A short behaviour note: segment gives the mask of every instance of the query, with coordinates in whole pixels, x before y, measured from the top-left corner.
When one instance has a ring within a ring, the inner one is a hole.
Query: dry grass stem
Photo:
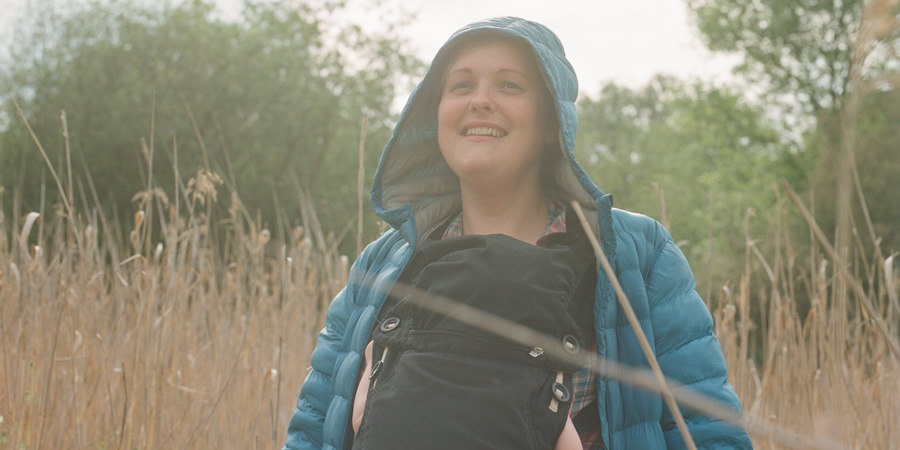
[[[214,242],[209,217],[191,207],[193,191],[178,189],[187,201],[150,221],[139,208],[134,230],[160,237],[152,254],[144,254],[145,234],[130,242],[129,233],[100,213],[85,215],[81,246],[72,246],[64,229],[72,224],[62,215],[23,214],[19,227],[0,219],[0,342],[3,346],[0,368],[1,441],[13,448],[103,447],[140,448],[247,448],[280,446],[318,332],[323,325],[326,305],[348,279],[349,261],[319,227],[315,211],[307,194],[298,187],[305,226],[273,233],[250,219],[233,192],[230,214]],[[810,264],[802,263],[779,219],[772,233],[775,247],[749,245],[739,290],[724,286],[712,312],[729,368],[729,379],[745,405],[744,421],[759,448],[804,447],[845,447],[890,448],[900,437],[895,425],[900,407],[900,371],[888,339],[872,321],[897,315],[897,271],[892,258],[876,261],[882,275],[860,284],[843,261],[813,248]],[[660,392],[658,376],[603,362],[593,368],[602,374]],[[678,404],[733,422],[739,418],[678,388],[671,391]],[[541,338],[508,328],[496,317],[472,316],[490,330],[531,343]],[[856,313],[850,296],[871,299],[873,311]],[[147,203],[164,204],[161,196],[149,194]],[[47,232],[34,234],[40,216]],[[754,321],[751,308],[761,308],[760,321]],[[811,299],[808,311],[802,309],[801,297]]]
[[[357,197],[358,208],[357,213],[357,222],[358,224],[356,240],[357,246],[357,254],[361,253],[363,246],[363,217],[364,201],[365,167],[364,160],[365,142],[368,130],[368,117],[363,117],[360,134],[359,149],[359,153],[358,157],[359,165],[357,183],[358,188]]]
[[[630,303],[619,282],[615,272],[611,266],[589,224],[580,205],[574,199],[571,204],[581,223],[593,248],[597,261],[615,290],[617,300],[634,332],[656,379],[659,390],[672,414],[688,449],[696,449],[696,444],[694,443],[677,403],[668,385],[653,351]]]

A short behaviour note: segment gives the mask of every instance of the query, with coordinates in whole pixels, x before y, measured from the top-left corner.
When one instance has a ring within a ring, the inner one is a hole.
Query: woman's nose
[[[483,89],[478,89],[474,92],[470,103],[470,107],[473,112],[482,111],[492,111],[494,107],[492,98],[489,92],[482,88]]]

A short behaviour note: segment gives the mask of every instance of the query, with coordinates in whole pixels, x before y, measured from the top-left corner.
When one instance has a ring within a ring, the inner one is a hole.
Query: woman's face
[[[446,161],[463,183],[500,183],[507,187],[523,182],[539,184],[541,154],[546,144],[556,140],[556,120],[545,82],[539,71],[533,55],[526,45],[507,41],[492,41],[462,52],[447,69],[438,111],[438,140],[441,152]]]

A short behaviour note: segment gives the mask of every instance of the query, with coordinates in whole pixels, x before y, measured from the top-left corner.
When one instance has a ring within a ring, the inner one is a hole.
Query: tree
[[[241,21],[230,23],[219,18],[210,2],[194,0],[171,7],[139,6],[102,1],[39,19],[52,26],[31,28],[36,32],[19,40],[8,79],[14,94],[54,164],[65,159],[60,114],[65,109],[76,175],[82,161],[92,177],[104,209],[128,217],[135,208],[131,196],[150,185],[163,188],[174,201],[176,166],[181,183],[203,167],[221,174],[229,188],[239,192],[249,213],[274,221],[278,210],[284,222],[299,216],[298,186],[312,195],[325,229],[339,230],[355,217],[357,155],[361,118],[371,116],[366,165],[373,169],[381,145],[390,136],[391,107],[397,87],[405,87],[409,75],[422,67],[394,30],[368,34],[354,25],[338,26],[331,21],[346,6],[329,4],[318,10],[303,3],[249,1]],[[14,119],[6,130],[0,130],[0,183],[20,190],[25,207],[37,210],[45,166],[10,101],[2,105]]]
[[[596,99],[588,97],[579,102],[580,123],[577,150],[587,170],[605,191],[613,194],[616,206],[647,214],[661,220],[670,229],[694,268],[701,291],[708,299],[713,284],[722,285],[735,273],[739,273],[744,252],[744,219],[748,208],[755,208],[762,214],[772,210],[774,195],[772,188],[780,176],[796,177],[804,155],[790,152],[775,128],[765,120],[762,108],[750,104],[733,88],[708,86],[700,83],[691,84],[664,77],[657,77],[642,89],[633,90],[612,84],[605,85]]]
[[[776,101],[787,107],[798,107],[802,112],[814,115],[829,111],[839,111],[849,81],[850,57],[862,7],[860,0],[813,1],[807,2],[770,0],[763,1],[741,0],[686,0],[707,46],[714,51],[735,52],[744,57],[736,70],[750,80],[763,83],[769,101]]]
[[[897,60],[900,41],[900,4],[895,0],[831,0],[827,1],[735,0],[686,0],[701,33],[710,49],[718,51],[736,52],[744,58],[737,70],[750,84],[763,88],[763,100],[780,109],[786,133],[806,137],[795,139],[798,149],[811,153],[811,187],[833,195],[819,195],[819,212],[830,212],[822,222],[827,231],[838,232],[838,247],[848,247],[852,228],[851,205],[853,186],[852,162],[855,156],[858,172],[865,173],[879,169],[861,164],[879,161],[898,161],[897,151],[884,151],[898,144],[860,146],[867,139],[855,130],[861,107],[868,94],[894,90],[900,83]],[[900,185],[899,181],[893,188],[866,193],[870,204],[887,208]],[[861,224],[865,219],[858,215],[854,221]],[[886,229],[890,224],[882,223],[879,228]],[[880,133],[868,127],[867,133]]]

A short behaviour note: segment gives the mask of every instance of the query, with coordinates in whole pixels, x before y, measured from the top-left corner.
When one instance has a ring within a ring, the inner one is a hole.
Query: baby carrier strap
[[[592,309],[585,301],[590,302],[591,296],[578,291],[592,291],[595,283],[593,256],[589,245],[584,245],[569,232],[549,242],[547,248],[537,247],[504,235],[468,236],[426,242],[417,251],[401,279],[422,294],[412,294],[405,298],[390,298],[382,310],[381,319],[400,317],[409,329],[438,329],[453,333],[492,335],[490,331],[474,329],[453,318],[417,306],[417,302],[427,302],[430,294],[454,300],[490,314],[496,315],[546,335],[558,336],[561,348],[564,336],[571,335],[578,345],[590,336]],[[382,336],[392,341],[406,341],[406,332]],[[571,339],[565,348],[571,349]]]
[[[571,373],[582,367],[539,347],[523,346],[495,334],[420,307],[409,297],[389,300],[373,333],[374,347],[372,377],[363,420],[353,448],[377,449],[398,448],[500,448],[551,449],[564,426],[571,401]],[[402,277],[420,292],[450,298],[558,338],[560,349],[577,352],[585,334],[571,312],[584,309],[584,280],[590,278],[593,266],[592,253],[571,239],[554,240],[544,249],[501,235],[459,237],[427,242],[417,251]]]

